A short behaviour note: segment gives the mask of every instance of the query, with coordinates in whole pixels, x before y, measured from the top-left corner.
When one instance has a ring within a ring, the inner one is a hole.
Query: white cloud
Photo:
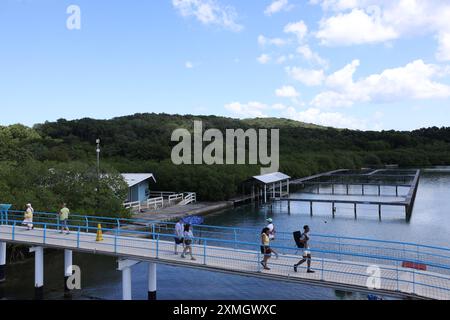
[[[285,45],[289,42],[287,40],[280,38],[268,38],[262,35],[259,35],[257,41],[258,39],[258,44],[262,46],[270,45],[274,45],[280,47]]]
[[[267,64],[271,59],[271,57],[267,54],[263,54],[257,58],[257,61],[261,64]]]
[[[288,11],[292,9],[292,6],[290,5],[288,0],[275,0],[264,10],[265,15],[271,16],[272,14],[277,13],[281,11]]]
[[[308,32],[308,28],[304,21],[299,21],[299,22],[287,24],[284,28],[284,32],[287,33],[291,33],[296,35],[299,41],[301,41],[304,39]]]
[[[304,45],[297,48],[297,52],[302,55],[304,59],[314,64],[316,64],[322,66],[326,68],[328,67],[328,62],[317,54],[317,53],[312,51],[310,47],[308,45]]]
[[[325,83],[331,90],[325,91],[317,95],[310,104],[316,107],[334,107],[351,106],[359,102],[385,103],[409,100],[436,99],[450,98],[450,86],[435,81],[435,79],[443,76],[447,73],[446,69],[432,64],[426,64],[421,60],[417,60],[410,63],[403,67],[387,69],[379,74],[374,74],[355,82],[353,76],[359,64],[359,60],[354,60],[353,62],[342,69],[327,77]]]
[[[283,86],[275,91],[276,96],[278,97],[291,98],[295,98],[299,96],[299,94],[296,89],[292,86]]]
[[[190,69],[192,69],[194,66],[192,62],[188,61],[185,63],[185,68]]]
[[[323,70],[305,69],[297,67],[286,67],[285,69],[289,76],[295,80],[296,80],[308,86],[318,86],[322,84],[325,79],[325,75]]]
[[[328,126],[340,128],[359,129],[363,130],[367,128],[367,125],[365,121],[351,117],[346,116],[340,113],[334,112],[324,112],[317,108],[310,108],[306,110],[302,111],[298,111],[292,107],[288,107],[283,114],[286,117],[295,120],[303,122],[316,124],[324,126]]]
[[[243,27],[236,22],[237,16],[235,9],[231,7],[227,6],[226,7],[221,5],[215,0],[172,0],[172,4],[183,17],[188,17],[193,16],[202,23],[206,25],[217,25],[233,31],[240,31]]]
[[[261,118],[268,117],[266,112],[275,110],[278,111],[285,110],[289,107],[279,103],[271,105],[255,101],[246,103],[234,102],[225,105],[225,109],[231,112],[235,115],[242,118],[253,118],[257,117]]]
[[[450,32],[442,32],[438,37],[439,47],[438,45],[438,50],[436,54],[436,58],[440,61],[450,61]]]
[[[394,1],[386,0],[309,0],[313,4],[320,4],[327,15],[320,23],[320,27],[316,35],[324,44],[337,46],[344,45],[385,42],[404,37],[432,35],[438,40],[438,47],[436,53],[436,59],[443,61],[450,61],[449,46],[450,22],[450,1],[446,0],[398,0]]]
[[[259,102],[250,102],[246,104],[245,104],[238,102],[234,102],[229,104],[225,105],[225,109],[229,110],[230,111],[236,115],[240,117],[253,117],[251,118],[258,117],[267,117],[267,116],[263,111],[267,109],[268,107],[267,105]]]
[[[370,15],[363,10],[357,9],[353,9],[350,13],[344,14],[341,13],[336,16],[331,17],[320,22],[320,30],[316,33],[316,37],[321,40],[322,44],[331,46],[338,45],[348,45],[370,43],[384,42],[398,38],[399,34],[395,31],[393,27],[384,24],[380,17],[376,14]]]

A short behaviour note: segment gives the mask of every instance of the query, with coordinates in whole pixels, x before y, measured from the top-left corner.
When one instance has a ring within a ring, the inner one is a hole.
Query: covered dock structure
[[[266,203],[267,203],[269,199],[280,199],[284,197],[288,197],[290,192],[290,181],[291,177],[283,173],[279,172],[275,172],[267,174],[255,176],[245,182],[245,185],[249,186],[251,191],[252,192],[245,197],[252,199],[259,199]]]
[[[309,203],[309,210],[311,217],[313,214],[313,204],[330,203],[330,211],[334,219],[337,212],[336,204],[351,205],[356,220],[359,206],[373,206],[377,207],[378,216],[381,221],[382,217],[382,207],[403,207],[405,212],[405,217],[407,221],[411,218],[420,177],[420,170],[411,169],[407,170],[378,169],[376,170],[368,169],[357,171],[353,170],[341,169],[291,181],[291,185],[299,187],[306,190],[301,192],[303,196],[293,198],[279,199],[288,202],[288,208],[290,208],[290,202],[296,202]],[[362,198],[356,201],[348,196],[370,196],[373,198],[369,200]],[[408,190],[406,195],[403,196],[399,194],[399,189]],[[376,189],[375,194],[367,192]],[[340,199],[336,197],[340,195]]]

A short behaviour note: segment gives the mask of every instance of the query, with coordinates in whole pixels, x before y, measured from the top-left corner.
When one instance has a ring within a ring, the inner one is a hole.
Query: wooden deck
[[[279,259],[272,258],[269,263],[270,271],[262,271],[259,262],[261,257],[258,253],[259,246],[255,246],[255,250],[242,250],[233,248],[201,245],[194,245],[194,255],[197,260],[183,259],[173,253],[173,243],[168,235],[165,241],[108,235],[104,235],[104,241],[96,242],[96,233],[73,232],[69,235],[61,234],[54,230],[35,229],[28,232],[24,227],[15,227],[13,240],[13,226],[1,225],[0,230],[0,240],[24,244],[32,246],[40,246],[74,250],[100,254],[112,255],[142,261],[152,261],[167,264],[206,269],[213,271],[227,272],[237,274],[318,285],[351,290],[368,291],[367,284],[369,264],[325,259],[313,259],[312,268],[317,272],[313,274],[307,274],[305,269],[299,269],[299,273],[295,273],[292,266],[299,260],[300,256],[289,254],[280,254]],[[423,271],[402,268],[386,265],[377,265],[381,270],[381,286],[375,293],[397,296],[407,296],[421,298],[450,300],[450,276]]]

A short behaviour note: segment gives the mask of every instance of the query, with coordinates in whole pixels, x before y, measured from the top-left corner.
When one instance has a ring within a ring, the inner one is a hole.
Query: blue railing
[[[425,288],[439,292],[438,296],[449,296],[450,249],[433,246],[403,242],[314,234],[311,249],[315,261],[320,263],[320,280],[327,280],[328,274],[361,277],[368,277],[367,272],[344,271],[329,267],[331,260],[334,264],[364,268],[371,264],[379,265],[383,272],[397,274],[392,277],[380,276],[381,280],[393,283],[398,289],[406,284],[413,285],[413,293],[421,292],[416,287]],[[111,251],[118,254],[129,247],[135,250],[153,251],[156,258],[173,255],[167,244],[173,240],[174,223],[136,219],[126,219],[72,214],[70,218],[70,227],[77,236],[66,240],[73,243],[76,248],[81,248],[88,243],[93,244],[93,239],[86,240],[83,234],[97,232],[97,225],[101,224],[106,237],[112,237],[112,241],[104,244],[111,247]],[[200,252],[203,264],[207,265],[211,261],[224,261],[229,268],[235,265],[249,264],[260,271],[259,230],[254,228],[243,228],[204,225],[195,227],[196,236],[194,245],[196,256]],[[8,225],[12,227],[8,233],[14,242],[18,231],[21,238],[29,239],[30,242],[40,242],[47,244],[61,237],[55,237],[54,230],[60,227],[57,213],[35,212],[33,225],[42,231],[37,240],[35,234],[24,232],[21,226],[23,212],[9,210],[7,218],[3,213],[0,220],[2,225]],[[271,265],[281,270],[290,270],[293,266],[285,261],[299,255],[300,251],[293,245],[292,234],[285,232],[278,232],[272,247],[288,258],[272,261]],[[426,265],[427,269],[426,273],[413,269],[400,268],[405,261],[410,263]],[[148,243],[134,237],[150,238],[156,242],[155,247],[149,249]],[[130,225],[144,230],[127,230]],[[248,251],[244,257],[239,256],[239,252]],[[435,285],[442,282],[443,286]],[[211,254],[212,249],[216,254]],[[0,234],[6,234],[3,230]],[[422,279],[428,279],[426,283]]]
[[[339,260],[345,251],[353,254],[366,253],[378,254],[381,252],[386,255],[395,258],[399,260],[411,262],[413,260],[421,264],[430,265],[434,263],[445,265],[450,265],[450,248],[446,248],[428,245],[423,245],[407,242],[392,241],[353,237],[318,234],[312,234],[312,240],[310,244],[312,248],[328,250],[332,249],[337,253],[335,258]],[[70,221],[73,226],[80,226],[82,231],[87,232],[93,228],[96,229],[98,224],[101,224],[103,228],[118,229],[131,225],[145,230],[149,229],[153,233],[157,232],[163,234],[173,234],[175,223],[167,222],[154,221],[143,219],[135,219],[117,218],[71,214]],[[200,238],[212,238],[232,240],[231,246],[237,247],[238,242],[259,242],[259,238],[260,230],[255,228],[247,228],[218,226],[200,225],[195,227],[196,235]],[[277,234],[277,239],[276,243],[287,247],[294,246],[293,238],[291,233],[279,231]],[[35,222],[41,221],[58,223],[58,214],[46,212],[35,212]],[[18,221],[24,213],[20,211],[9,210],[10,216]],[[130,230],[120,232],[124,234],[128,233],[133,234]]]

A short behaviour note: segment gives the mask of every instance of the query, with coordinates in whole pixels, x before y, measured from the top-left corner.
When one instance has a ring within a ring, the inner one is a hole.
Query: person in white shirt
[[[181,219],[176,223],[175,228],[175,248],[174,246],[175,255],[179,254],[178,253],[178,245],[183,245],[184,241],[184,235],[183,237],[184,229],[184,224],[182,219]]]
[[[266,221],[268,222],[268,225],[266,226],[269,230],[269,238],[271,241],[275,240],[275,236],[276,232],[273,222],[273,220],[272,218],[268,218]]]
[[[22,223],[22,225],[23,225],[27,226],[27,230],[31,230],[34,229],[33,222],[33,218],[34,210],[31,204],[27,204],[26,206],[27,208],[25,212],[24,213],[24,219]]]
[[[294,271],[297,272],[298,270],[298,266],[302,265],[305,262],[307,262],[307,273],[315,273],[311,268],[311,258],[312,260],[309,244],[309,243],[311,239],[310,233],[309,235],[310,230],[309,226],[305,225],[304,227],[304,231],[300,239],[303,245],[304,250],[303,255],[303,259],[298,262],[298,263],[294,265]]]

